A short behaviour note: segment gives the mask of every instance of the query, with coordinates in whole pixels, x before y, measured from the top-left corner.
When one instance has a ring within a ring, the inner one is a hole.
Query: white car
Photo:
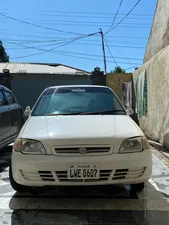
[[[13,188],[17,191],[24,191],[27,187],[60,186],[108,185],[119,184],[131,184],[132,188],[137,191],[143,190],[145,182],[151,177],[152,169],[152,156],[150,147],[146,138],[141,130],[129,116],[132,110],[126,110],[113,91],[109,88],[104,86],[84,85],[72,86],[59,86],[47,88],[40,96],[32,110],[27,106],[25,113],[29,116],[14,144],[10,169],[10,181]]]

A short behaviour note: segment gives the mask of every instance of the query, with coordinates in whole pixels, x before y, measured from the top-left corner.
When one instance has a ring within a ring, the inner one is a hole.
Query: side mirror
[[[29,116],[31,112],[31,107],[29,106],[27,106],[24,112],[24,116],[29,117]]]
[[[131,116],[129,115],[133,115],[134,111],[130,106],[127,106],[125,105],[126,110],[128,115]]]

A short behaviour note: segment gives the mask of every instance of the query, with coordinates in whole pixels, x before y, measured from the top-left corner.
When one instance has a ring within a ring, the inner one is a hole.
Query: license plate
[[[73,164],[68,167],[68,179],[71,180],[71,179],[78,180],[82,180],[80,179],[86,180],[86,179],[90,180],[95,179],[99,179],[100,175],[100,173],[99,166],[95,164],[87,164],[81,165],[83,164],[77,165]]]

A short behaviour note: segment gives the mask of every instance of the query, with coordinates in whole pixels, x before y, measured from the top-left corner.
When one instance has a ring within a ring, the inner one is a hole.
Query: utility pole
[[[100,27],[100,31],[102,42],[102,48],[103,54],[104,66],[104,70],[105,76],[107,74],[107,70],[106,61],[105,49],[104,42],[104,35],[101,28]]]

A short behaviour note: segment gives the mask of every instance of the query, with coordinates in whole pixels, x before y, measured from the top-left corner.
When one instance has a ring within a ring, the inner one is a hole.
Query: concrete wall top
[[[169,1],[167,0],[158,0],[156,8],[156,10],[153,23],[150,34],[149,39],[147,46],[146,52],[144,58],[144,62],[148,61],[151,57],[157,53],[166,46],[169,45]]]
[[[3,72],[4,69],[8,69],[10,73],[16,74],[16,75],[21,73],[30,74],[60,74],[79,75],[91,75],[90,73],[82,70],[64,65],[60,64],[54,65],[29,63],[0,63],[0,73],[4,73]]]

